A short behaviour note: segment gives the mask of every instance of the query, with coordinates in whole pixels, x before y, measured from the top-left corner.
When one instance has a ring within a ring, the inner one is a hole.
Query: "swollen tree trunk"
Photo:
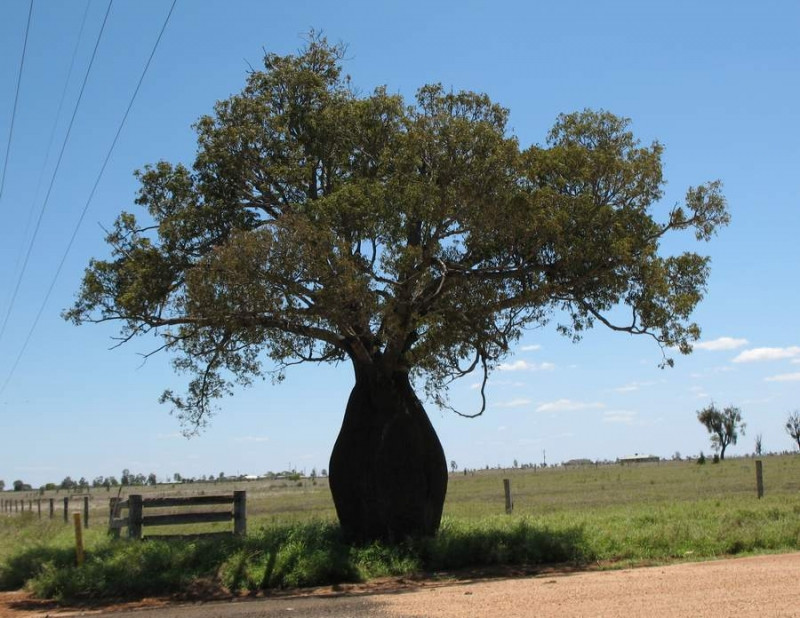
[[[329,482],[339,521],[347,538],[357,542],[376,540],[399,541],[409,536],[433,536],[439,527],[447,486],[447,466],[443,450],[435,431],[405,372],[383,373],[375,366],[355,364],[356,382],[349,399],[340,433],[334,446],[329,467]]]

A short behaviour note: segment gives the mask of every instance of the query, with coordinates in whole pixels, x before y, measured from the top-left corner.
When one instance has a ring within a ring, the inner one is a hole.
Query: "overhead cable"
[[[141,86],[176,5],[177,0],[173,1],[166,17],[128,105],[90,193],[83,208],[80,216],[74,227],[70,240],[62,256],[55,274],[51,281],[44,299],[41,304],[30,329],[6,379],[0,388],[0,395],[4,392],[25,352],[62,270],[83,221],[108,163],[110,159]]]
[[[15,120],[25,59],[27,46],[28,36],[32,19],[33,7],[33,0],[30,0],[27,22],[20,64],[10,125],[2,173],[0,177],[0,198],[2,197],[9,158]]]
[[[80,29],[75,43],[69,68],[64,84],[58,108],[54,118],[50,134],[46,151],[47,155],[43,161],[40,170],[35,192],[33,194],[34,198],[38,197],[42,186],[45,170],[50,157],[49,155],[52,150],[56,131],[66,97],[66,95],[73,71],[75,63],[85,27],[90,6],[90,1],[86,0],[86,6],[84,11]],[[32,207],[24,231],[21,237],[24,245],[24,241],[28,236],[35,211]],[[14,273],[18,272],[22,256],[22,246],[21,248],[14,267]]]
[[[92,66],[94,62],[102,35],[106,25],[113,1],[109,0],[106,12],[83,81],[60,151],[49,185],[48,189],[37,219],[32,237],[29,243],[20,272],[17,279],[7,312],[0,330],[0,342],[4,334],[18,294],[41,224],[60,166],[64,153],[84,92]]]

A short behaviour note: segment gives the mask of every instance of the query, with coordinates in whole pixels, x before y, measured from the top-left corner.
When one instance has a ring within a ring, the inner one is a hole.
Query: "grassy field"
[[[129,596],[179,590],[193,577],[213,577],[229,588],[248,590],[357,580],[379,575],[404,574],[500,564],[590,563],[602,566],[626,565],[800,549],[800,456],[763,457],[765,497],[756,497],[754,459],[731,459],[720,464],[684,462],[591,466],[529,470],[492,470],[451,474],[442,530],[435,540],[411,543],[399,548],[349,548],[340,541],[326,480],[221,482],[131,489],[131,493],[155,495],[186,495],[224,493],[243,488],[248,492],[248,539],[210,545],[202,543],[109,543],[105,530],[109,498],[117,492],[91,491],[90,529],[84,532],[88,555],[97,572],[85,568],[81,574],[69,566],[74,559],[72,526],[65,526],[58,512],[55,520],[38,519],[35,512],[0,514],[0,588],[12,588],[27,583],[44,596],[105,596],[113,590]],[[154,583],[143,574],[139,587],[120,591],[108,569],[115,563],[127,585],[138,580],[130,574],[136,563],[144,574],[158,569],[167,579]],[[514,503],[513,514],[505,515],[503,479],[510,478]],[[228,524],[211,524],[202,530],[231,530]],[[96,578],[107,582],[109,587],[100,591],[93,588]],[[145,529],[146,536],[176,530]],[[65,492],[55,494],[57,509]],[[72,501],[80,510],[82,499]]]

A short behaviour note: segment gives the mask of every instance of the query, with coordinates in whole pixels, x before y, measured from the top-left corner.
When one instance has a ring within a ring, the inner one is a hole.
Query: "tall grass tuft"
[[[326,513],[327,489],[305,488],[290,501],[275,494],[259,503],[270,512],[249,514],[248,537],[208,540],[109,540],[101,526],[85,531],[86,563],[76,569],[72,528],[56,521],[34,519],[30,514],[0,518],[0,589],[15,589],[25,585],[39,596],[64,600],[129,597],[188,593],[201,584],[236,594],[250,594],[268,590],[362,581],[377,577],[418,575],[433,572],[508,565],[581,564],[597,561],[604,565],[626,565],[800,549],[800,457],[768,458],[767,495],[759,500],[755,495],[752,461],[732,460],[713,467],[682,462],[636,467],[607,466],[539,471],[504,471],[452,477],[443,524],[436,538],[411,540],[395,545],[346,545],[337,524]],[[511,475],[515,499],[515,513],[504,515],[502,477]]]

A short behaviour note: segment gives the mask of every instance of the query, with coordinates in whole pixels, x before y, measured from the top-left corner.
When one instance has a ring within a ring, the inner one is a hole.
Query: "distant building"
[[[595,462],[589,459],[583,458],[578,459],[573,459],[563,463],[562,466],[584,466],[595,465]]]
[[[658,462],[660,461],[660,457],[653,455],[647,455],[635,453],[634,455],[622,457],[618,459],[618,462],[622,464],[631,463],[639,463]]]

